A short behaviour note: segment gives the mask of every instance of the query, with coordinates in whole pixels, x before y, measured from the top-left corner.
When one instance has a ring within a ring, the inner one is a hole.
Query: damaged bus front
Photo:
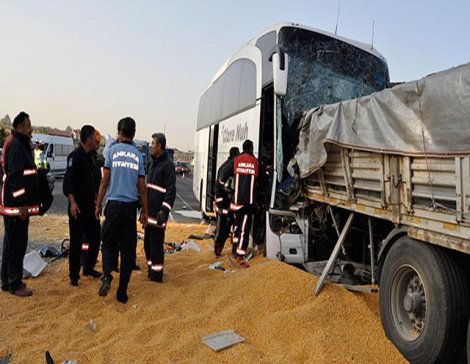
[[[292,163],[299,141],[299,124],[306,111],[319,106],[366,95],[382,90],[389,85],[388,68],[384,58],[370,46],[341,38],[331,34],[294,27],[280,28],[276,53],[272,57],[273,62],[274,108],[273,148],[267,156],[274,165],[273,183],[270,195],[269,208],[266,229],[266,249],[268,258],[278,258],[289,263],[303,264],[313,260],[311,243],[309,244],[309,225],[306,201],[301,196],[300,180],[295,172],[296,164]]]

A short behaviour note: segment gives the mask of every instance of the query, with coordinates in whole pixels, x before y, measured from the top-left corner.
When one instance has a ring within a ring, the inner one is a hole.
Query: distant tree
[[[0,148],[3,148],[3,143],[4,145],[5,140],[9,134],[8,130],[4,129],[5,128],[0,128]]]
[[[40,134],[49,134],[49,133],[51,129],[50,127],[40,126],[33,126],[33,133]]]
[[[6,114],[5,117],[0,120],[0,124],[7,125],[11,125],[11,120],[8,114]]]
[[[68,125],[65,130],[69,132],[72,132],[73,130],[73,128],[69,125]]]

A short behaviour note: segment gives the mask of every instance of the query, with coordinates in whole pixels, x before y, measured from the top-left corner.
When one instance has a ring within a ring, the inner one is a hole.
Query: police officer
[[[44,150],[44,142],[39,140],[36,144],[36,148],[34,152],[35,162],[37,169],[47,169],[47,162]]]
[[[130,116],[121,120],[121,126],[119,130],[119,142],[110,147],[106,153],[103,173],[95,209],[95,215],[99,219],[102,209],[102,203],[106,194],[107,204],[104,212],[105,218],[102,231],[103,282],[98,294],[105,297],[111,288],[112,271],[115,266],[116,253],[119,249],[121,256],[121,260],[119,284],[116,294],[117,299],[122,303],[127,303],[128,299],[127,290],[132,271],[132,267],[135,260],[137,239],[136,217],[138,196],[139,191],[142,205],[140,220],[145,228],[147,220],[147,193],[145,183],[145,174],[142,156],[133,143],[136,127],[135,121]]]
[[[243,142],[243,153],[238,156],[230,163],[229,167],[223,171],[220,181],[225,184],[229,177],[234,176],[235,182],[233,201],[230,206],[231,210],[235,212],[235,230],[233,240],[233,244],[235,248],[234,255],[238,258],[245,256],[249,241],[249,236],[252,224],[252,216],[255,210],[255,204],[257,200],[257,180],[259,173],[259,162],[253,154],[253,142],[248,139]]]
[[[238,147],[232,147],[230,150],[228,159],[220,166],[217,174],[217,178],[214,189],[215,193],[214,209],[217,216],[217,226],[214,238],[214,249],[215,257],[219,258],[224,248],[225,242],[231,230],[234,220],[234,215],[230,208],[230,203],[232,196],[228,194],[225,183],[222,183],[221,178],[225,169],[230,168],[232,160],[239,155],[239,151]]]
[[[4,143],[1,161],[3,175],[0,211],[4,218],[5,231],[3,245],[1,273],[2,291],[9,291],[16,296],[23,297],[32,296],[32,291],[22,282],[23,272],[23,260],[26,252],[28,239],[29,215],[39,215],[40,209],[38,204],[39,194],[39,184],[36,166],[34,162],[31,145],[32,129],[29,115],[24,112],[20,112],[13,121],[13,130]]]
[[[164,264],[164,247],[165,231],[168,217],[174,203],[176,195],[176,188],[175,184],[176,178],[175,171],[175,167],[165,151],[166,145],[166,139],[165,134],[159,133],[152,134],[151,155],[152,160],[147,178],[147,185],[148,206],[149,210],[147,224],[145,229],[144,244],[148,267],[148,276],[151,281],[162,282],[163,278]]]
[[[100,239],[99,231],[100,229],[100,222],[95,218],[96,184],[96,164],[92,154],[97,148],[97,141],[95,138],[95,128],[90,125],[85,125],[81,128],[80,135],[80,145],[67,157],[67,166],[63,186],[63,193],[69,200],[68,208],[70,239],[69,266],[69,273],[70,281],[72,286],[78,286],[78,282],[80,277],[80,263],[82,252],[84,256],[83,276],[101,277],[101,273],[94,269],[96,262],[99,249]]]

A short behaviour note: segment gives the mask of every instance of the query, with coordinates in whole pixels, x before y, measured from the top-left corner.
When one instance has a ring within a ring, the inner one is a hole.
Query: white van
[[[55,176],[64,176],[66,168],[67,161],[67,157],[74,149],[73,139],[70,137],[57,136],[53,135],[37,134],[33,134],[32,139],[33,143],[38,142],[42,142],[44,145],[44,150],[47,158],[47,162],[50,166],[50,173]]]

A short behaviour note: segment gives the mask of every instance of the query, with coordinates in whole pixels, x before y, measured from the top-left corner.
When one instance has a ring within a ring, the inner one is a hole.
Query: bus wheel
[[[381,320],[385,333],[406,359],[413,363],[423,363],[454,362],[462,352],[465,345],[465,332],[468,321],[469,295],[465,275],[460,265],[444,249],[414,240],[404,236],[395,242],[388,253],[383,265],[380,283],[380,304]]]

